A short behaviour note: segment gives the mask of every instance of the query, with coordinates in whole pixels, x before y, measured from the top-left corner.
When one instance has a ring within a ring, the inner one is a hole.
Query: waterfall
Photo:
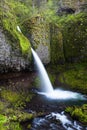
[[[39,92],[37,93],[45,96],[48,98],[53,99],[66,100],[71,99],[76,100],[80,99],[78,100],[85,100],[86,99],[84,95],[80,95],[82,94],[76,92],[68,91],[57,89],[53,89],[52,85],[50,81],[47,73],[44,67],[44,66],[41,61],[37,54],[33,49],[32,47],[31,49],[35,62],[36,65],[38,70],[41,82],[42,90],[42,92]]]
[[[44,67],[44,66],[41,61],[39,57],[35,51],[34,52],[33,48],[31,48],[32,53],[37,67],[39,74],[42,88],[42,92],[38,92],[39,94],[44,95],[49,98],[52,99],[64,99],[62,100],[69,99],[76,99],[83,100],[87,100],[85,97],[85,96],[75,92],[61,90],[59,89],[54,90],[51,83],[47,73]],[[21,30],[19,26],[17,26],[17,30],[21,33]]]
[[[36,65],[39,72],[39,74],[41,82],[42,90],[45,92],[52,92],[53,90],[53,88],[48,76],[48,75],[40,59],[35,51],[31,48],[32,52]]]

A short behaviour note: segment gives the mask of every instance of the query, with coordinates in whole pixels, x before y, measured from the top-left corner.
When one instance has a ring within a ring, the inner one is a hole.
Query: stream
[[[81,123],[76,120],[73,120],[70,116],[70,115],[64,112],[65,108],[68,106],[79,105],[79,106],[87,102],[86,100],[73,100],[75,99],[69,100],[71,99],[65,100],[51,99],[42,94],[40,94],[38,93],[38,89],[35,88],[35,86],[33,86],[32,89],[30,87],[30,91],[35,94],[34,95],[33,98],[32,98],[30,103],[28,103],[25,109],[28,113],[42,113],[41,116],[38,116],[32,120],[31,124],[31,128],[30,130],[82,130],[87,130],[87,126],[85,126]],[[30,86],[34,79],[36,74],[32,73],[31,74],[27,73],[16,73],[14,74],[6,74],[2,76],[0,76],[0,85],[4,85],[2,86],[11,88],[9,87],[15,86],[16,89],[17,87],[17,86],[25,89]],[[22,124],[23,128],[23,130],[29,130],[29,129],[25,125],[29,123],[28,122],[26,123],[26,122]]]
[[[36,107],[39,112],[45,112],[45,115],[44,117],[38,117],[34,119],[32,123],[32,127],[31,130],[63,130],[85,130],[87,129],[86,125],[85,127],[80,124],[76,121],[71,120],[64,112],[64,107],[76,104],[79,105],[81,105],[78,103],[82,103],[82,102],[87,100],[84,96],[79,93],[74,92],[60,89],[59,88],[55,89],[54,89],[44,66],[41,60],[36,52],[31,48],[35,63],[35,64],[37,68],[40,80],[40,82],[41,92],[36,91],[36,92],[38,95],[38,100],[37,97],[33,100],[37,102],[36,103],[34,102],[35,111],[36,111]],[[58,112],[59,110],[60,108],[60,112]],[[47,112],[50,114],[46,114]],[[33,107],[32,110],[34,110]],[[40,108],[41,110],[38,109]],[[42,97],[43,95],[43,99]],[[45,101],[44,99],[45,97]]]
[[[53,112],[48,115],[47,115],[44,117],[39,117],[34,119],[32,123],[32,127],[31,130],[87,130],[87,127],[82,126],[81,124],[76,121],[71,120],[65,115],[63,111],[61,113],[57,113]]]
[[[79,100],[73,100],[75,99],[69,100],[71,99],[65,100],[56,100],[58,99],[54,100],[53,98],[53,100],[48,98],[43,95],[40,95],[36,94],[36,95],[32,100],[28,107],[31,108],[32,112],[38,112],[45,113],[44,115],[37,117],[32,121],[31,130],[87,130],[87,126],[85,126],[79,122],[75,120],[72,119],[69,114],[65,113],[64,111],[66,107],[75,105],[79,105],[79,106],[87,102],[86,100],[82,101],[78,99]]]

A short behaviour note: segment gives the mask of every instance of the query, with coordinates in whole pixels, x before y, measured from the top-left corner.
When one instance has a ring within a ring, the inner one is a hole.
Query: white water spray
[[[21,33],[22,33],[20,28],[17,24],[17,30]]]
[[[55,113],[53,112],[45,117],[49,118],[47,119],[54,118],[56,119],[54,120],[60,120],[62,124],[63,127],[67,130],[80,130],[85,129],[81,127],[83,126],[81,126],[75,121],[73,122],[69,120],[71,119],[68,119],[68,118],[64,113],[63,111],[60,115],[60,113]]]
[[[38,92],[39,94],[44,95],[48,98],[53,99],[61,99],[65,100],[68,99],[72,99],[76,100],[77,99],[82,100],[86,99],[84,96],[78,93],[69,91],[66,91],[58,89],[54,90],[50,81],[47,73],[40,59],[35,51],[31,48],[33,56],[34,56],[34,59],[39,72],[41,83],[42,89],[43,91],[42,92]]]

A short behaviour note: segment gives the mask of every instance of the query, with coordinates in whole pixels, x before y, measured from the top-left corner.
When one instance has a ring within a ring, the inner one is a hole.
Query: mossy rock
[[[64,56],[66,61],[69,62],[87,62],[87,34],[86,23],[87,25],[86,13],[78,13],[80,14],[72,15],[67,16],[67,20],[65,17],[65,21],[64,23],[62,32],[63,36],[63,42]]]
[[[8,121],[13,121],[20,122],[24,122],[28,120],[32,120],[34,118],[35,114],[24,112],[24,111],[11,108],[7,108],[5,112],[6,116],[8,116]]]
[[[59,79],[62,83],[67,84],[69,85],[71,89],[77,90],[83,93],[87,94],[87,71],[86,73],[87,67],[86,68],[87,64],[86,63],[84,64],[73,64],[69,65],[71,66],[71,68],[64,72],[59,76]]]
[[[23,54],[28,53],[32,52],[31,51],[30,47],[30,43],[28,39],[19,31],[18,32],[17,26],[18,28],[18,19],[21,19],[19,18],[23,16],[18,17],[18,13],[20,14],[20,12],[22,13],[21,15],[24,15],[22,14],[25,12],[27,11],[28,13],[28,9],[27,8],[23,3],[16,1],[12,0],[14,1],[7,1],[9,2],[5,1],[2,1],[2,7],[0,9],[1,13],[0,14],[1,19],[1,23],[3,27],[5,33],[6,32],[6,30],[9,35],[6,36],[13,36],[9,38],[10,42],[12,38],[13,39],[18,43],[20,44],[20,48],[21,48]],[[24,12],[21,10],[20,11],[20,7],[22,8]],[[16,8],[18,5],[18,9]],[[14,44],[13,42],[12,44]],[[4,8],[5,7],[7,8]]]
[[[31,43],[33,47],[36,51],[42,61],[42,62],[46,64],[50,62],[50,28],[49,23],[47,23],[45,19],[41,16],[38,16],[34,17],[30,19],[25,20],[21,26],[22,26],[23,33],[24,33],[27,38],[29,38]]]
[[[0,130],[7,130],[7,126],[6,128],[5,125],[7,121],[7,117],[1,114],[0,115]]]
[[[63,65],[64,61],[67,62],[72,62],[70,63],[77,62],[87,62],[87,28],[86,30],[87,18],[86,20],[87,14],[85,13],[79,13],[77,14],[67,15],[67,16],[65,15],[60,17],[58,16],[53,17],[56,19],[53,22],[52,20],[50,32],[51,32],[51,59],[52,63],[56,64],[58,63],[62,63]]]
[[[64,60],[63,46],[63,38],[61,30],[59,26],[60,25],[52,24],[50,25],[51,35],[50,33],[51,38],[50,43],[51,41],[50,45],[51,43],[51,63],[54,64],[58,64],[56,63],[60,64],[64,63],[65,59]]]
[[[10,105],[8,106],[12,105],[11,106],[17,109],[20,108],[21,109],[25,107],[26,106],[26,102],[30,102],[31,98],[32,100],[33,94],[30,93],[29,95],[29,92],[27,96],[25,93],[15,92],[17,91],[13,92],[12,90],[2,90],[1,93],[1,98],[6,102]],[[1,103],[2,107],[6,107],[2,104]]]
[[[87,104],[82,105],[84,106],[79,107],[73,106],[75,107],[67,107],[65,111],[69,113],[70,113],[70,114],[73,118],[78,120],[86,125],[87,123]]]

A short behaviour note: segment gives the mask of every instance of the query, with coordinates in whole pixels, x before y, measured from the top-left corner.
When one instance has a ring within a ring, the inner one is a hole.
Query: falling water
[[[20,28],[17,24],[17,30],[21,33],[22,33]]]
[[[48,92],[52,92],[53,90],[53,88],[48,76],[48,75],[40,59],[34,50],[31,48],[34,58],[36,64],[38,69],[41,81],[41,85],[43,89],[43,91]]]
[[[68,99],[72,99],[77,100],[77,99],[81,100],[85,100],[86,98],[85,99],[84,95],[82,95],[79,93],[68,91],[66,91],[58,89],[53,89],[52,85],[50,81],[47,73],[40,59],[35,51],[31,48],[34,58],[36,65],[38,69],[41,82],[42,90],[42,92],[38,92],[39,94],[44,95],[48,98],[53,99],[61,99],[65,100]]]

